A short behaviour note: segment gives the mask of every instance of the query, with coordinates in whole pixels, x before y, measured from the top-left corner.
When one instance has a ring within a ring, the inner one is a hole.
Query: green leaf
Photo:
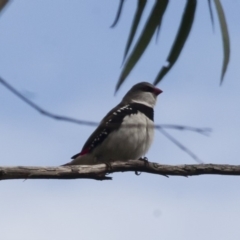
[[[113,23],[110,27],[112,28],[116,26],[117,22],[118,22],[123,8],[124,0],[120,0],[120,2],[116,17]]]
[[[128,53],[130,47],[134,38],[135,34],[139,24],[143,11],[146,5],[147,0],[138,0],[138,4],[136,12],[134,18],[133,22],[129,36],[126,46],[124,54],[124,58],[123,62],[124,61]]]
[[[9,1],[10,0],[0,0],[0,13],[2,10]]]
[[[230,55],[230,43],[228,30],[226,21],[224,12],[220,1],[218,0],[214,0],[219,20],[222,36],[223,46],[223,50],[224,56],[222,69],[221,78],[220,84],[222,84],[224,76],[226,72],[229,61]]]
[[[214,20],[212,8],[211,0],[208,0],[208,4],[210,16],[213,29],[214,31]]]
[[[181,22],[179,27],[178,32],[170,52],[167,59],[168,66],[166,66],[162,67],[154,82],[155,85],[159,83],[166,74],[172,67],[178,58],[183,48],[191,30],[194,19],[197,2],[196,0],[187,0],[186,7],[185,7]]]
[[[156,0],[155,4],[149,17],[139,38],[131,54],[127,60],[122,71],[116,87],[116,92],[129,74],[138,61],[140,57],[141,57],[149,43],[152,38],[153,35],[163,16],[169,1],[167,0]]]

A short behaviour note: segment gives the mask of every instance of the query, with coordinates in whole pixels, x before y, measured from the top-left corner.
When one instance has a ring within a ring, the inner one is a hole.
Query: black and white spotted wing
[[[154,112],[152,108],[143,104],[137,103],[131,103],[125,105],[121,104],[117,106],[108,113],[103,119],[98,127],[91,135],[87,141],[84,145],[81,152],[80,153],[73,156],[72,159],[74,159],[80,155],[83,155],[90,152],[97,146],[103,142],[112,131],[118,130],[121,125],[122,122],[125,117],[140,112],[146,115],[149,119],[153,121],[154,116]]]

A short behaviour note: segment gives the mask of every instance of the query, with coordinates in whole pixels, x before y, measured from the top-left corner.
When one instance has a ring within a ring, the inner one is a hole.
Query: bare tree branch
[[[31,107],[40,113],[51,118],[58,120],[66,121],[79,124],[91,126],[96,126],[99,124],[96,122],[80,120],[68,117],[58,115],[54,114],[51,113],[38,106],[38,105],[34,103],[18,91],[6,81],[2,78],[0,76],[0,83],[4,86],[11,92]]]
[[[112,178],[106,175],[107,173],[122,172],[142,172],[161,175],[166,176],[185,176],[183,177],[202,175],[240,175],[240,165],[231,165],[209,164],[181,165],[162,165],[155,163],[151,162],[147,162],[139,160],[130,160],[127,162],[118,161],[111,163],[111,168],[105,164],[89,165],[80,165],[53,167],[36,167],[23,166],[7,167],[0,167],[0,180],[15,179],[82,179],[107,180],[111,180]]]
[[[196,132],[206,136],[210,136],[209,135],[212,131],[212,129],[210,128],[199,128],[187,126],[171,124],[164,124],[158,125],[158,124],[154,126],[157,129],[169,129],[180,130],[184,130]]]

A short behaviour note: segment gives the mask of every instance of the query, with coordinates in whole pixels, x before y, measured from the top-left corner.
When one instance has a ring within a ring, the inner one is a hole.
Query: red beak
[[[158,88],[154,88],[154,90],[153,91],[156,96],[157,96],[164,91],[162,91],[162,90]]]

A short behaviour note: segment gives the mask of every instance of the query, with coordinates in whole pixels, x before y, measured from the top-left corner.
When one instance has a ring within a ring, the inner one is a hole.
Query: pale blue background
[[[168,178],[144,173],[138,177],[131,173],[113,174],[113,181],[100,182],[92,180],[12,180],[0,182],[0,228],[1,240],[96,239],[130,239],[173,240],[177,239],[192,240],[212,239],[225,240],[238,239],[240,234],[240,178],[227,176],[172,177]],[[120,73],[123,53],[135,9],[136,1],[127,1],[120,21],[115,29],[109,28],[115,17],[118,1],[104,0],[100,1],[58,0],[45,1],[35,0],[15,1],[6,8],[0,19],[0,75],[24,94],[45,109],[54,113],[86,120],[100,121],[106,112],[117,104],[128,89],[134,84],[141,81],[153,82],[157,72],[164,63],[176,32],[185,1],[171,1],[165,17],[157,46],[154,39],[143,58],[136,67],[115,97],[113,92]],[[222,59],[222,45],[220,32],[215,13],[215,30],[213,34],[206,1],[199,1],[193,29],[178,63],[158,86],[165,92],[159,96],[155,112],[155,123],[167,123],[214,128],[210,138],[189,132],[170,131],[174,136],[193,151],[206,163],[239,164],[240,116],[239,96],[240,84],[240,47],[239,14],[240,2],[223,0],[223,5],[226,12],[231,40],[232,53],[229,67],[223,85],[219,87]],[[73,154],[78,152],[94,128],[56,121],[40,115],[0,85],[0,108],[1,112],[0,125],[0,165],[7,166],[21,165],[54,166],[67,162]],[[165,164],[189,164],[196,163],[157,131],[155,141],[148,154],[149,160]],[[145,14],[146,18],[154,1],[149,1]]]

